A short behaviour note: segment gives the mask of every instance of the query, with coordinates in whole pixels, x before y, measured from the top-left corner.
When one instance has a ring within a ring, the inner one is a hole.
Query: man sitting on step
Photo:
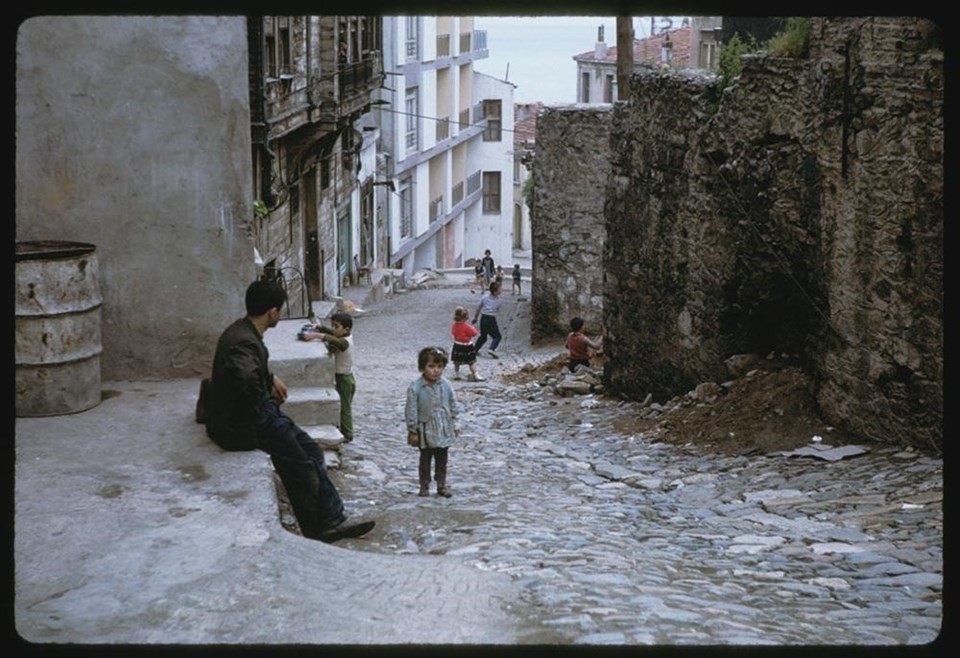
[[[263,334],[279,322],[281,309],[286,301],[286,293],[276,280],[258,280],[248,286],[245,298],[246,316],[237,320],[225,329],[218,340],[206,405],[207,435],[225,450],[250,450],[258,448],[268,453],[287,493],[303,535],[326,542],[364,535],[374,527],[374,520],[354,522],[347,520],[341,498],[326,472],[322,450],[313,439],[279,408],[288,395],[283,381],[271,373],[268,363],[269,353],[263,341]]]

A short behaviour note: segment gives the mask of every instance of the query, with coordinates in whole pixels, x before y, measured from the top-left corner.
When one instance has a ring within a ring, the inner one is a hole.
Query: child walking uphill
[[[405,405],[405,422],[408,434],[408,444],[419,447],[419,496],[428,496],[431,472],[431,461],[435,462],[435,477],[438,495],[450,498],[452,494],[447,484],[448,449],[454,442],[458,434],[457,420],[461,409],[452,385],[442,374],[448,360],[446,351],[435,346],[421,349],[418,355],[418,368],[422,375],[409,385]]]
[[[357,388],[352,370],[353,342],[352,331],[353,317],[344,312],[336,312],[331,317],[331,327],[316,325],[313,332],[304,332],[303,340],[321,340],[326,344],[335,361],[335,385],[340,401],[340,431],[347,443],[353,440],[352,402]]]
[[[473,341],[479,333],[475,327],[468,323],[469,314],[465,307],[460,306],[455,309],[454,320],[451,329],[454,342],[451,352],[451,358],[454,368],[454,380],[460,380],[460,367],[466,365],[471,373],[467,376],[468,381],[478,382],[486,380],[477,373],[476,358],[476,348]]]
[[[496,350],[502,338],[497,319],[497,314],[502,302],[500,295],[500,285],[495,281],[489,284],[489,291],[483,295],[474,315],[474,325],[479,318],[480,335],[475,344],[477,354],[485,343],[489,335],[492,339],[488,353],[491,358],[499,358]]]

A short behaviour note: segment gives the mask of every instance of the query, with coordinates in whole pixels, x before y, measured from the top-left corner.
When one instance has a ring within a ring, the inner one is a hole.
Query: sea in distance
[[[604,26],[604,41],[610,46],[616,46],[616,19],[612,17],[574,16],[476,16],[474,26],[476,30],[486,30],[489,57],[475,61],[474,70],[515,84],[514,101],[520,103],[542,102],[546,104],[576,103],[577,69],[574,56],[594,49],[598,36],[598,27]],[[657,33],[666,25],[680,26],[680,17],[643,17],[634,17],[634,32],[637,39],[651,35],[651,26]]]

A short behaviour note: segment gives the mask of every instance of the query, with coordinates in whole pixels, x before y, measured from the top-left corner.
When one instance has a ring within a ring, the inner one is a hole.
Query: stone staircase
[[[324,344],[317,341],[306,342],[297,339],[297,334],[306,321],[302,319],[280,320],[278,325],[264,333],[264,342],[270,354],[270,366],[273,373],[283,380],[288,390],[288,398],[282,408],[295,422],[320,444],[324,451],[328,468],[339,468],[342,445],[342,437],[337,426],[339,422],[340,402],[335,388],[334,369],[334,359],[328,355]]]

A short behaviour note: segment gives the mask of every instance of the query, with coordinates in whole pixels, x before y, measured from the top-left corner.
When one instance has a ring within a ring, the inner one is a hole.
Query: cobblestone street
[[[505,292],[500,321],[504,336],[498,361],[483,355],[477,362],[487,382],[453,382],[464,408],[459,444],[450,449],[449,478],[453,498],[417,497],[417,452],[406,445],[403,412],[406,386],[417,377],[416,353],[424,345],[451,346],[449,330],[455,306],[466,305],[472,314],[480,298],[463,280],[447,278],[441,285],[405,292],[368,307],[355,319],[355,441],[345,447],[342,468],[331,472],[349,508],[379,519],[371,535],[337,544],[351,550],[393,554],[429,554],[512,576],[522,585],[532,614],[530,631],[543,642],[600,644],[913,645],[934,641],[942,626],[943,460],[912,451],[867,444],[868,454],[833,462],[777,455],[734,457],[709,454],[617,433],[613,421],[633,405],[597,396],[561,397],[539,383],[507,384],[500,378],[527,363],[542,363],[563,351],[560,342],[534,347],[529,342],[529,301]]]

